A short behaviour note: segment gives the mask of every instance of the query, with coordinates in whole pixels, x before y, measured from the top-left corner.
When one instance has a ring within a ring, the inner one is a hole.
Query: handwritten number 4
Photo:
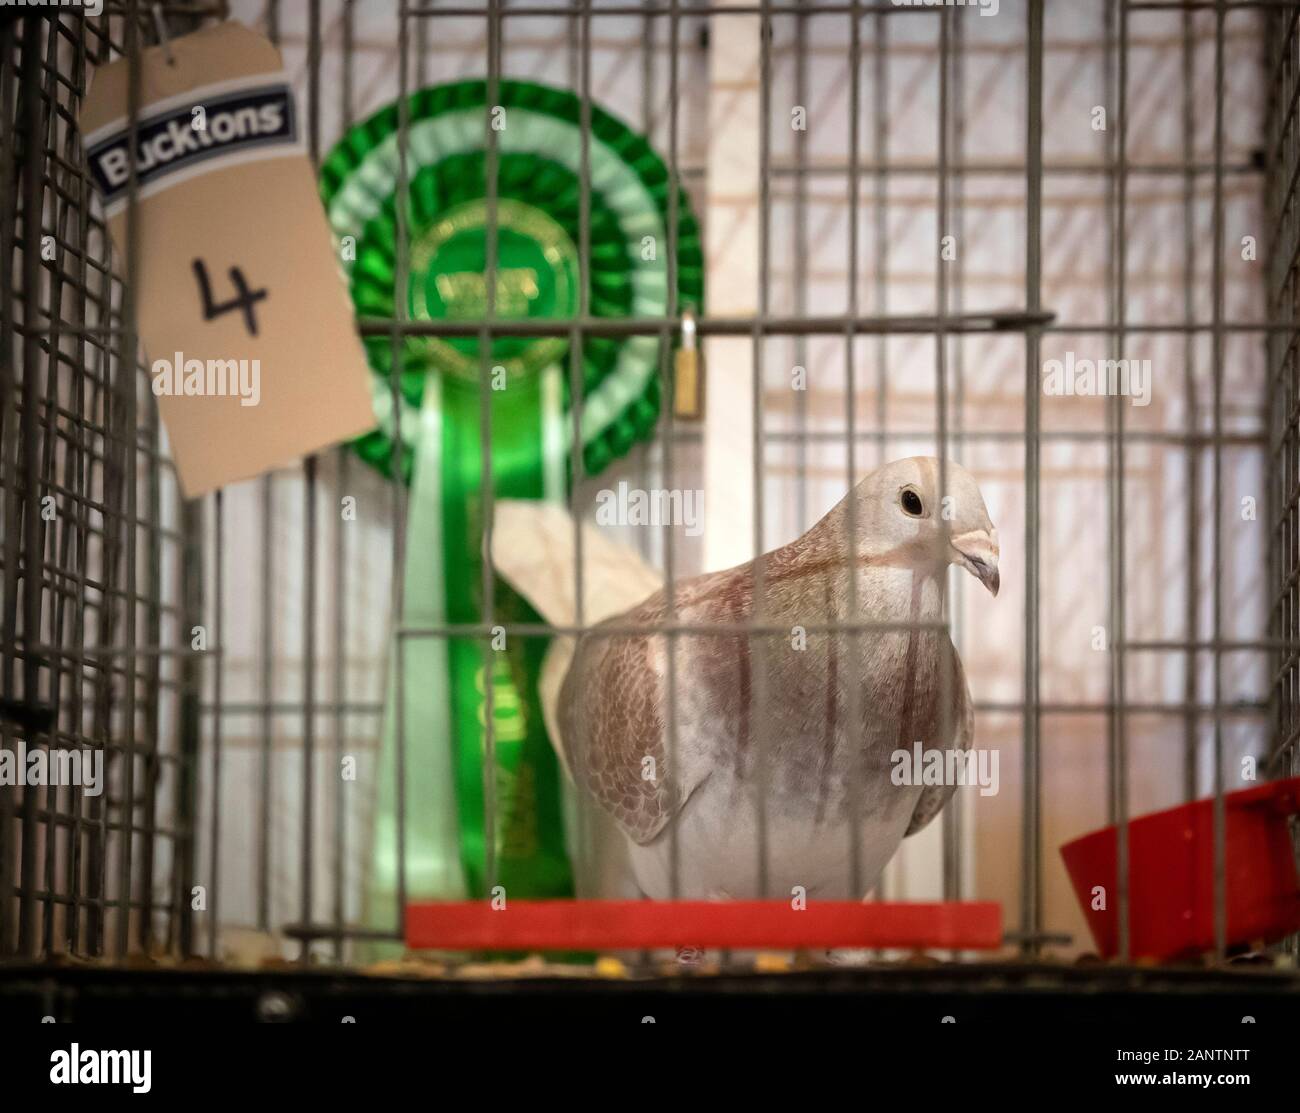
[[[268,295],[267,289],[251,290],[240,267],[230,267],[228,273],[237,293],[235,297],[221,303],[214,303],[210,281],[206,266],[201,259],[193,259],[192,268],[200,289],[204,319],[211,320],[227,312],[242,310],[245,325],[250,335],[257,336],[258,330],[254,307],[257,302],[265,299]]]

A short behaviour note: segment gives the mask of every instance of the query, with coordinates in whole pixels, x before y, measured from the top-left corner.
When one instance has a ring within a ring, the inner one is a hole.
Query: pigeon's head
[[[998,539],[976,480],[960,465],[948,460],[941,476],[939,459],[932,457],[909,457],[883,465],[861,481],[856,490],[855,516],[860,549],[868,555],[920,564],[959,564],[981,581],[994,596],[1000,588]]]

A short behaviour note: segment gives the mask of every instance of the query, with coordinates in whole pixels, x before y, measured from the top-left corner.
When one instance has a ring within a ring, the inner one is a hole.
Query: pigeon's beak
[[[957,560],[989,590],[993,596],[997,596],[1000,586],[1000,577],[998,565],[999,553],[996,530],[974,530],[951,537],[951,544],[957,555]]]

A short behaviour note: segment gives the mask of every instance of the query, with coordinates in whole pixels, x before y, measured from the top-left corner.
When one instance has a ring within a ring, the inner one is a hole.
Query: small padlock
[[[683,313],[681,327],[681,343],[675,353],[674,368],[673,412],[676,419],[697,420],[702,417],[703,405],[702,392],[703,388],[696,337],[696,325],[693,313],[688,310]]]

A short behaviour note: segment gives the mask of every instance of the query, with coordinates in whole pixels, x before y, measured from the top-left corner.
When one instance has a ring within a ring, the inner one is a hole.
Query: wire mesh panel
[[[1273,634],[1280,643],[1276,693],[1276,736],[1271,758],[1279,769],[1295,770],[1295,657],[1287,644],[1294,638],[1296,561],[1294,546],[1296,527],[1296,434],[1295,337],[1281,328],[1269,335],[1270,462],[1273,476],[1272,509],[1271,581],[1275,586],[1272,615]],[[1296,142],[1297,22],[1300,12],[1275,12],[1270,40],[1276,48],[1267,59],[1272,82],[1269,92],[1269,116],[1266,136],[1270,166],[1266,217],[1277,238],[1270,261],[1268,297],[1271,319],[1286,323],[1297,307],[1295,290],[1297,254],[1300,249],[1296,220]]]
[[[1300,419],[1295,330],[1282,327],[1268,333],[1269,490],[1269,581],[1271,588],[1270,634],[1276,643],[1273,730],[1268,760],[1271,775],[1294,774],[1300,769],[1297,747],[1297,657],[1294,644],[1297,633],[1297,582],[1300,577],[1300,556],[1297,552],[1297,466],[1300,456],[1296,422]],[[1264,59],[1269,81],[1269,110],[1264,139],[1269,170],[1266,193],[1266,221],[1273,238],[1267,278],[1268,316],[1280,325],[1294,322],[1297,311],[1297,262],[1300,257],[1300,227],[1297,223],[1297,137],[1300,127],[1296,106],[1300,85],[1300,29],[1300,10],[1271,13],[1269,42],[1273,46]],[[1292,938],[1293,954],[1300,942]]]
[[[139,41],[118,19],[67,19],[6,11],[0,29],[0,97],[4,118],[0,319],[0,366],[3,372],[0,491],[3,502],[3,745],[13,761],[0,800],[0,954],[113,954],[188,949],[197,713],[195,668],[179,650],[196,615],[197,511],[182,510],[146,376],[139,374],[129,293],[113,272],[112,249],[82,159],[75,118],[92,68]]]
[[[393,204],[390,314],[358,313],[374,364],[396,369],[410,346],[461,345],[485,383],[501,336],[554,339],[569,444],[583,443],[587,363],[604,345],[647,340],[667,402],[686,320],[704,348],[705,407],[724,407],[747,435],[735,496],[741,561],[791,542],[878,464],[918,453],[961,464],[978,478],[1003,543],[1002,595],[994,604],[954,578],[939,627],[952,631],[974,694],[976,745],[1000,757],[1001,782],[990,794],[959,793],[930,830],[903,844],[879,878],[864,876],[856,839],[843,849],[855,891],[891,899],[994,899],[1005,909],[1008,954],[1091,948],[1056,847],[1094,826],[1117,824],[1118,956],[1130,958],[1129,818],[1214,794],[1216,951],[1228,952],[1225,792],[1295,769],[1297,408],[1295,352],[1297,8],[1281,4],[775,3],[260,3],[226,6],[115,4],[103,19],[29,14],[1,25],[0,194],[3,560],[4,744],[103,756],[103,795],[80,785],[0,790],[0,953],[195,951],[361,961],[404,939],[402,912],[429,874],[418,832],[445,755],[407,714],[421,646],[477,646],[588,632],[585,533],[575,524],[571,622],[521,614],[486,559],[471,570],[469,617],[419,612],[408,586],[413,489],[404,480],[403,425],[419,421],[396,370],[375,391],[392,422],[384,458],[343,446],[195,503],[181,503],[146,376],[139,372],[129,273],[121,284],[82,161],[74,120],[92,65],[228,15],[262,29],[281,49],[304,114],[307,153],[327,184],[334,143],[389,104],[395,197],[419,180],[422,90],[481,78],[488,107],[507,101],[513,83],[538,81],[571,97],[578,134],[572,190],[577,298],[571,314],[547,322],[502,320],[511,288],[496,264],[512,156],[509,129],[482,129],[486,255],[481,312],[457,318],[414,314],[406,297],[419,215]],[[667,610],[653,630],[626,624],[608,637],[664,639],[667,763],[680,746],[678,709],[699,679],[677,663],[689,639],[728,638],[752,667],[737,680],[757,754],[779,752],[772,710],[785,697],[758,648],[791,633],[764,617],[771,586],[758,564],[750,609],[725,630],[679,620],[680,585],[716,564],[708,546],[731,522],[705,503],[705,537],[672,524],[608,530],[664,573]],[[666,301],[659,315],[599,315],[588,278],[600,265],[605,111],[638,130],[663,164]],[[577,523],[621,484],[641,492],[704,490],[717,429],[667,403],[651,440],[612,463],[570,450],[557,486]],[[484,893],[497,888],[510,827],[499,757],[505,696],[480,672],[483,783],[456,788],[473,805]],[[474,509],[489,553],[494,529],[494,410],[484,404],[469,418],[479,445]],[[606,836],[592,804],[578,794],[567,832],[578,886]],[[711,284],[703,307],[681,303],[682,244],[697,217]],[[756,794],[755,895],[770,896],[771,835],[765,783]],[[850,576],[849,618],[806,633],[840,638],[849,670],[867,635]],[[753,191],[737,197],[722,187],[728,129],[743,134]],[[1109,389],[1056,389],[1086,363],[1134,376]],[[681,894],[681,851],[668,854],[669,892]]]

